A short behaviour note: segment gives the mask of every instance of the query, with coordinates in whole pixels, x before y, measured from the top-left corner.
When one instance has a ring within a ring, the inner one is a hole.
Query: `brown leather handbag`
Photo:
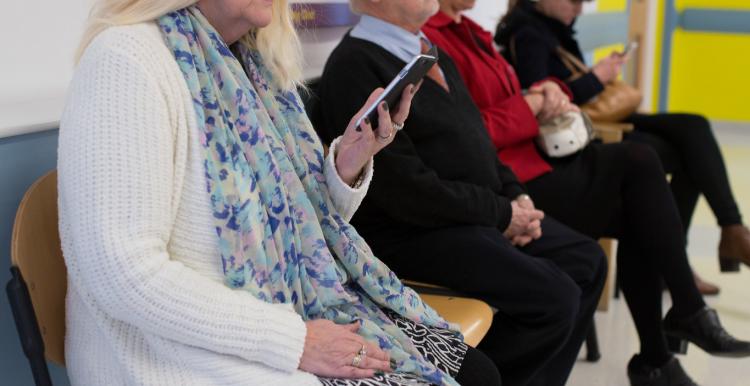
[[[588,114],[592,121],[597,122],[619,122],[635,112],[640,105],[643,97],[640,91],[619,79],[605,85],[604,90],[590,101],[581,106],[582,110]],[[573,73],[569,81],[574,80],[588,73],[590,70],[583,62],[574,55],[558,46],[557,50],[560,57],[565,66]]]

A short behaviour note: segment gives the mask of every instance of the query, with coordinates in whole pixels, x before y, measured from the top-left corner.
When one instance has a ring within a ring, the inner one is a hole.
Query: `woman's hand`
[[[607,84],[615,80],[619,75],[622,67],[627,60],[628,57],[616,52],[612,52],[609,56],[602,59],[593,67],[592,71],[602,84]]]
[[[366,107],[373,103],[382,92],[382,88],[375,89],[365,104],[351,120],[337,147],[337,154],[335,154],[335,166],[343,182],[351,185],[361,173],[362,169],[373,155],[392,142],[397,130],[397,126],[401,128],[408,116],[412,99],[421,84],[407,86],[404,90],[398,106],[389,106],[383,101],[378,107],[378,127],[374,131],[368,119],[364,119],[359,127],[354,126],[360,117],[365,113]]]
[[[529,88],[529,95],[541,95],[544,97],[540,108],[536,115],[540,122],[544,122],[570,111],[579,111],[578,107],[574,104],[570,102],[568,95],[564,93],[557,83],[550,81],[546,81]]]
[[[376,345],[366,341],[356,333],[360,327],[359,322],[348,325],[339,325],[324,319],[306,321],[307,332],[302,356],[299,367],[302,370],[322,377],[341,378],[365,378],[374,376],[376,372],[391,372],[389,355]],[[363,348],[365,353],[360,355]],[[359,360],[354,359],[359,356]]]

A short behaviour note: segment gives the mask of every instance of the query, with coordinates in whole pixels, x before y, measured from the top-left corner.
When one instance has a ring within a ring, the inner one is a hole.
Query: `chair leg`
[[[21,343],[22,348],[28,360],[35,381],[35,385],[40,386],[51,386],[52,384],[45,357],[44,343],[41,336],[28,289],[21,273],[14,265],[11,269],[12,277],[7,284],[6,289],[9,302]]]
[[[596,327],[594,319],[592,319],[589,331],[586,340],[586,351],[587,349],[586,361],[591,362],[598,362],[601,357],[599,347]]]

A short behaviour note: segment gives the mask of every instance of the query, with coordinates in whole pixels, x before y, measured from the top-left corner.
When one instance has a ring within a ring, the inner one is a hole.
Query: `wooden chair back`
[[[45,357],[50,361],[61,366],[65,366],[64,347],[65,325],[65,299],[67,288],[67,273],[63,258],[58,228],[57,197],[57,171],[51,171],[36,181],[26,192],[18,208],[13,228],[11,247],[11,264],[19,269],[26,283],[45,348]]]

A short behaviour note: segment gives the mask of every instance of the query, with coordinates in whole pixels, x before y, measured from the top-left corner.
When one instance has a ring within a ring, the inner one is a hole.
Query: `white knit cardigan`
[[[90,44],[78,66],[61,123],[59,149],[59,197],[60,231],[68,274],[66,355],[68,374],[73,385],[319,385],[316,376],[298,370],[306,333],[305,323],[289,306],[264,303],[243,290],[233,290],[223,285],[218,243],[205,184],[203,158],[193,106],[185,80],[154,22],[106,29]],[[364,185],[355,191],[340,181],[331,156],[326,159],[325,173],[335,206],[347,218],[351,217],[364,196],[372,174],[372,160],[368,163]]]

